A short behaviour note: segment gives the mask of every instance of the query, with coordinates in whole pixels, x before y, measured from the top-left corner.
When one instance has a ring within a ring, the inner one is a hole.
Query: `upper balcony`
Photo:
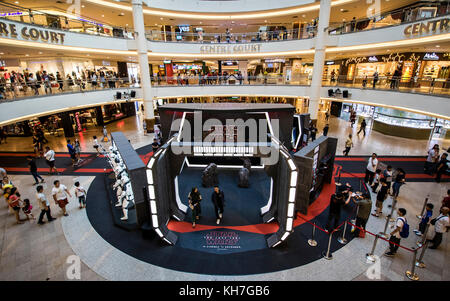
[[[266,31],[238,32],[181,32],[170,31],[166,32],[151,30],[147,32],[149,55],[156,58],[216,58],[287,57],[310,56],[314,55],[316,25],[312,22],[295,28],[278,27],[267,24]],[[81,19],[77,20],[40,11],[31,10],[27,12],[1,14],[0,44],[15,45],[26,47],[54,48],[60,50],[117,54],[125,57],[137,55],[133,30]],[[437,9],[431,14],[409,15],[407,11],[394,11],[373,19],[362,19],[344,23],[330,23],[327,53],[355,51],[366,49],[405,47],[412,45],[423,45],[436,42],[444,42],[449,40],[448,29],[449,15],[447,10]]]
[[[127,97],[123,97],[118,101],[115,97],[117,92],[125,93],[132,96],[133,101],[142,100],[142,91],[137,83],[128,83],[128,79],[99,79],[95,81],[78,79],[73,81],[50,82],[47,86],[43,83],[31,82],[4,85],[0,86],[0,93],[3,99],[0,103],[0,126],[40,116],[61,112],[91,107],[121,101],[127,101]],[[392,108],[450,120],[450,81],[436,82],[425,79],[412,79],[404,83],[401,79],[381,77],[373,87],[373,78],[357,78],[352,82],[348,82],[344,79],[325,78],[322,84],[321,99],[328,100]],[[295,98],[309,98],[310,93],[310,78],[306,77],[291,81],[281,77],[265,77],[261,76],[245,78],[211,76],[199,78],[195,77],[153,78],[152,85],[152,94],[154,98],[204,97],[219,96],[278,97]],[[335,91],[338,87],[342,91],[347,90],[350,96],[346,98],[328,94],[330,89]],[[135,96],[130,92],[135,91]]]

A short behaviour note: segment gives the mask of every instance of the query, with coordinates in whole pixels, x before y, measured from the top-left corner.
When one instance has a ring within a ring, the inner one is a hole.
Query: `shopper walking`
[[[54,150],[51,150],[48,146],[44,149],[46,149],[46,151],[44,155],[46,162],[49,167],[49,174],[53,174],[53,170],[56,174],[59,174],[58,171],[55,166],[55,154]]]
[[[377,83],[379,79],[379,75],[377,71],[375,71],[373,75],[373,88],[374,90],[376,86],[376,82]]]
[[[399,208],[397,211],[398,217],[396,221],[396,228],[390,233],[389,246],[389,251],[384,254],[385,256],[392,257],[396,254],[399,247],[400,243],[402,237],[405,238],[409,235],[407,235],[407,230],[409,230],[409,225],[408,227],[407,221],[405,217],[407,212],[404,208]]]
[[[224,194],[222,190],[220,190],[218,186],[215,186],[212,195],[212,203],[213,201],[216,217],[216,224],[219,224],[221,221],[223,217],[224,207]]]
[[[44,179],[38,174],[36,162],[35,158],[34,158],[31,156],[27,156],[28,164],[31,175],[34,177],[35,183],[32,185],[36,185],[39,184],[38,179],[40,179],[42,184],[43,182],[44,184]]]
[[[47,217],[48,222],[50,222],[57,219],[51,216],[50,204],[45,195],[44,192],[43,186],[40,185],[36,187],[37,192],[36,197],[40,208],[41,210],[37,223],[41,225],[44,224],[43,219],[44,215],[48,216]]]
[[[437,249],[441,243],[442,241],[443,233],[448,232],[448,231],[450,227],[449,216],[449,209],[448,207],[444,207],[440,209],[440,214],[437,218],[433,219],[430,223],[435,226],[434,227],[435,232],[432,240],[431,241],[432,245],[428,248],[431,249]]]
[[[374,152],[370,158],[369,157],[368,163],[366,169],[365,177],[364,181],[370,185],[372,185],[375,174],[377,167],[378,163],[377,154],[375,153]]]
[[[87,193],[84,187],[82,187],[78,181],[74,183],[75,189],[75,195],[79,202],[79,208],[81,209],[86,207],[86,195]]]
[[[372,215],[376,217],[379,217],[382,212],[383,207],[383,203],[384,201],[387,197],[389,188],[386,182],[385,178],[380,179],[381,187],[377,194],[376,205],[376,211]]]
[[[55,180],[54,182],[54,186],[52,190],[53,200],[54,198],[55,204],[56,204],[60,207],[62,211],[64,216],[68,216],[68,214],[66,211],[66,206],[69,202],[67,196],[72,197],[65,185],[61,184],[59,180]]]
[[[349,135],[345,143],[345,150],[343,152],[344,156],[348,156],[350,150],[353,146],[352,138],[352,134],[349,134]]]
[[[202,199],[202,197],[197,187],[194,187],[189,194],[188,197],[189,206],[192,211],[192,227],[195,228],[197,220],[199,220],[201,216],[201,207],[200,203]]]
[[[97,139],[97,136],[93,136],[93,146],[96,150],[97,152],[96,156],[98,157],[101,154],[99,150],[99,146],[100,146]]]
[[[102,141],[104,142],[108,142],[108,134],[106,126],[104,126],[103,129],[103,136]]]
[[[363,119],[361,123],[359,131],[357,132],[358,136],[362,130],[364,136],[366,136],[366,128],[367,124],[365,119]]]

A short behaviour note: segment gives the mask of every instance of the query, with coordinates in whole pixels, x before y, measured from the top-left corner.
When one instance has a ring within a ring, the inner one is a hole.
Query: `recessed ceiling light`
[[[26,54],[24,55],[28,57],[29,55],[30,54]]]
[[[160,19],[161,20],[163,20],[162,16]]]
[[[267,23],[267,20],[264,20],[265,23]]]
[[[439,46],[441,45],[436,45],[437,48],[441,47]]]
[[[19,1],[16,1],[13,3],[18,4],[19,4]]]
[[[43,52],[39,51],[39,54],[43,54]]]
[[[157,26],[156,22],[155,25],[156,26]]]
[[[125,25],[128,26],[128,24]]]
[[[301,16],[304,18],[307,16],[304,14]]]
[[[0,55],[4,55],[4,53],[2,52],[0,52]]]
[[[104,15],[100,15],[103,17],[104,17]]]
[[[85,8],[85,5],[80,6],[83,8]]]
[[[202,21],[200,21],[200,24],[202,24]]]

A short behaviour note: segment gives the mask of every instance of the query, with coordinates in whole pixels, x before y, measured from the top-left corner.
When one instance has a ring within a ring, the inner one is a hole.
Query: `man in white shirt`
[[[373,153],[371,157],[369,158],[367,167],[366,168],[365,179],[364,181],[370,185],[372,185],[378,162],[377,155],[376,153]]]
[[[53,170],[57,175],[58,173],[58,172],[55,166],[55,152],[52,150],[47,146],[45,149],[46,151],[44,154],[44,156],[46,160],[46,162],[49,167],[49,172],[51,175]]]
[[[46,197],[44,193],[44,190],[42,185],[40,185],[36,187],[37,192],[36,196],[41,212],[39,216],[38,223],[40,225],[44,224],[43,219],[44,215],[48,216],[47,217],[47,220],[50,222],[56,219],[51,216],[50,205],[50,204]]]
[[[68,216],[67,212],[66,211],[66,206],[68,203],[67,195],[69,195],[69,197],[72,197],[65,185],[61,184],[59,180],[55,180],[54,183],[54,187],[52,191],[53,198],[55,202],[62,210],[64,216]]]
[[[395,255],[399,247],[401,239],[400,232],[402,231],[403,227],[405,224],[406,220],[405,215],[406,217],[406,210],[403,208],[399,208],[397,211],[398,217],[396,223],[396,228],[389,234],[391,235],[389,241],[389,248],[390,250],[384,254],[385,256],[392,257]]]
[[[442,240],[443,233],[447,232],[450,227],[450,220],[448,215],[449,211],[449,207],[442,207],[440,211],[441,213],[434,221],[435,234],[433,238],[433,239],[429,241],[433,243],[432,244],[429,248],[430,249],[437,249],[437,247],[441,244]]]
[[[438,162],[439,158],[439,145],[437,144],[436,143],[433,147],[433,148],[428,151],[428,155],[424,166],[424,172],[431,175],[435,172],[436,163]]]

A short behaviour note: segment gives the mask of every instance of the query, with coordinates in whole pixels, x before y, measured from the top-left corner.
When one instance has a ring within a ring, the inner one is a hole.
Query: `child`
[[[75,187],[75,195],[78,199],[80,204],[80,207],[79,208],[81,209],[86,207],[86,191],[81,185],[80,187],[80,183],[78,181],[74,183]]]
[[[426,212],[424,216],[422,218],[420,223],[419,224],[419,228],[418,230],[416,229],[413,230],[416,235],[421,237],[424,232],[427,224],[430,218],[432,217],[434,205],[430,203],[427,203],[426,208]]]
[[[30,216],[32,220],[34,220],[36,219],[32,213],[31,211],[33,207],[32,206],[29,199],[23,199],[24,205],[22,209],[25,214],[26,214],[28,220],[30,220]]]
[[[380,181],[381,173],[381,169],[376,169],[374,181],[373,185],[371,187],[373,192],[377,192],[376,191],[379,185]]]
[[[93,143],[93,147],[96,149],[97,153],[97,158],[100,154],[99,147],[98,139],[97,141],[97,136],[93,136],[94,141]]]
[[[376,206],[376,213],[372,213],[372,216],[379,217],[383,208],[383,203],[387,196],[389,187],[386,182],[386,179],[384,178],[383,177],[380,181],[382,186],[377,195]]]

